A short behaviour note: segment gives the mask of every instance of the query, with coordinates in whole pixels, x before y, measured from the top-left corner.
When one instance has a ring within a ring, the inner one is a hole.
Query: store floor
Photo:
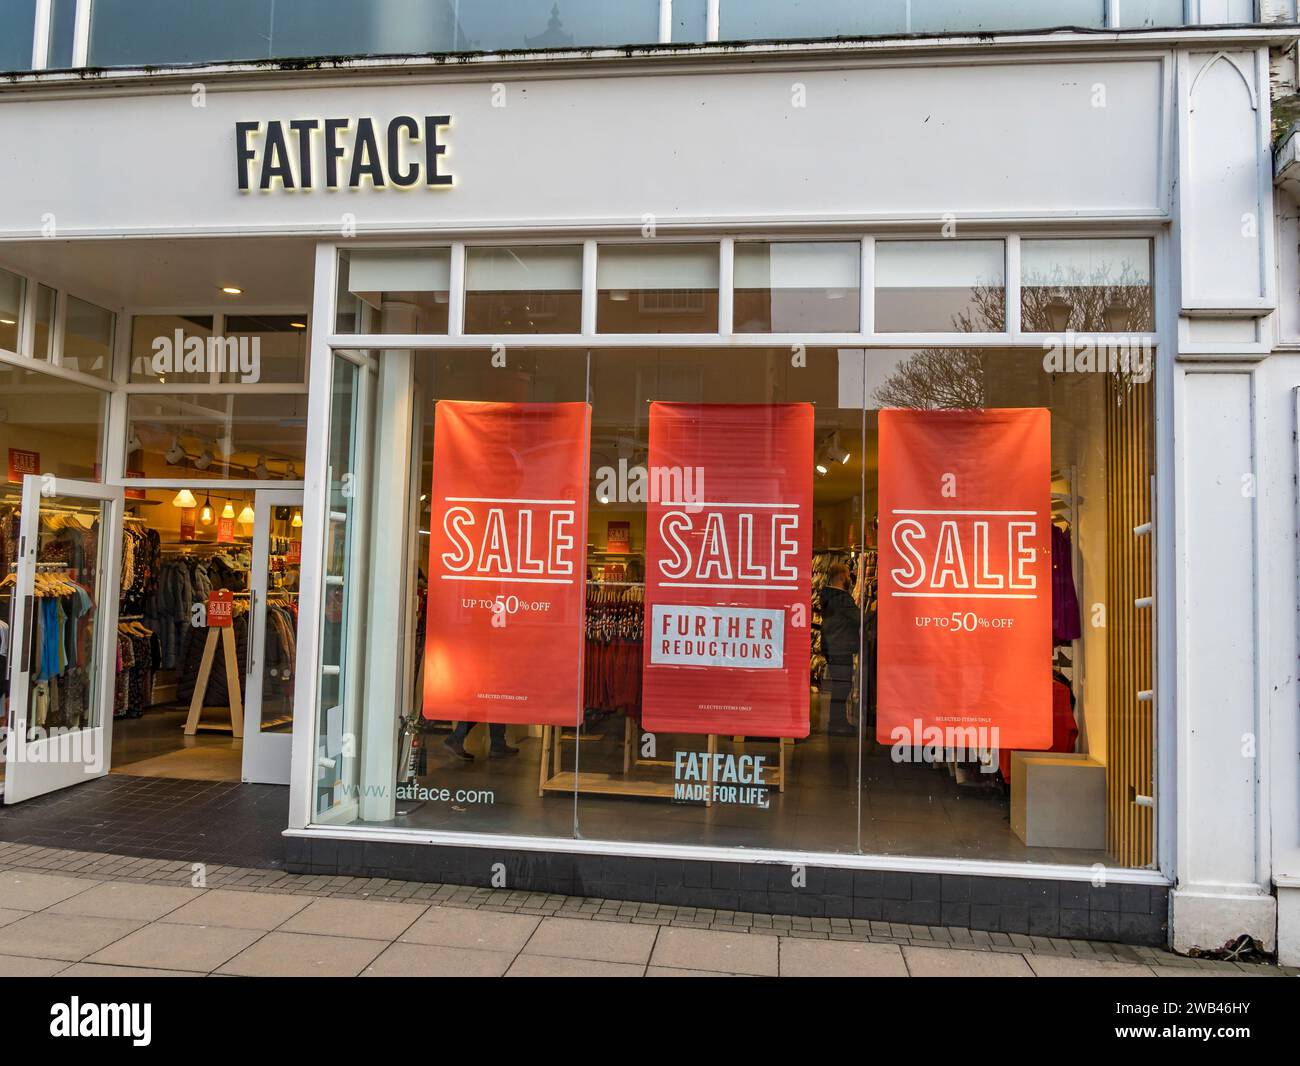
[[[814,735],[786,750],[789,779],[785,793],[772,792],[769,807],[674,802],[669,799],[579,793],[576,806],[571,792],[537,796],[542,741],[527,736],[513,741],[521,753],[511,758],[485,758],[486,728],[475,729],[468,747],[479,753],[473,763],[462,763],[445,748],[445,734],[426,735],[427,771],[419,783],[429,789],[448,789],[452,800],[399,801],[395,825],[410,828],[719,846],[837,852],[859,851],[857,738],[830,738],[822,731],[825,709],[814,696]],[[1027,847],[1010,829],[1009,802],[998,788],[958,785],[943,767],[893,763],[887,748],[868,742],[861,761],[861,853],[1088,865],[1108,861],[1104,851]],[[622,775],[623,720],[615,716],[589,731],[598,738],[579,743],[579,771]],[[775,743],[749,743],[743,751],[776,759]],[[574,769],[574,742],[563,745],[563,769]],[[703,751],[703,738],[681,738],[681,742]],[[719,738],[719,751],[740,751],[726,738]],[[672,782],[670,767],[653,772],[659,780]],[[660,759],[672,759],[671,750],[658,752]]]
[[[238,782],[241,778],[242,744],[227,733],[201,731],[194,737],[184,736],[183,729],[187,715],[186,707],[151,707],[141,718],[118,719],[113,724],[112,772],[147,777],[192,780]]]

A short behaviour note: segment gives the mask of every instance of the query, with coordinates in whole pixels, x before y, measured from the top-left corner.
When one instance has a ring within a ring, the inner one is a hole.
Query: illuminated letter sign
[[[385,188],[445,188],[453,185],[453,177],[441,168],[446,146],[440,139],[440,130],[451,125],[450,115],[433,115],[418,120],[411,116],[396,116],[386,123],[367,117],[235,122],[235,140],[238,189],[242,191]]]

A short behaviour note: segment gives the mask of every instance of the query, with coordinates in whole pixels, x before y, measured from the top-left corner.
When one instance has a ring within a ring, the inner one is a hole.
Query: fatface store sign
[[[453,184],[453,176],[443,168],[447,147],[441,135],[452,124],[450,115],[416,116],[399,115],[386,122],[370,118],[302,118],[289,120],[243,121],[234,123],[238,189],[244,191],[386,188],[447,188]]]

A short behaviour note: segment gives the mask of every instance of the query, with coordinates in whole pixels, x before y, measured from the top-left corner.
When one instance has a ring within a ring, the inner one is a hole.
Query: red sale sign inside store
[[[647,573],[643,724],[650,731],[801,737],[809,735],[809,627],[814,411],[810,404],[754,405],[708,405],[652,403],[649,422],[649,464],[652,489],[647,522]]]
[[[877,740],[882,743],[986,750],[995,748],[1046,749],[1052,744],[1050,494],[1051,437],[1047,409],[884,411],[879,413],[879,555]]]
[[[426,719],[560,725],[573,725],[580,721],[585,600],[587,515],[587,455],[591,411],[585,403],[490,403],[439,401],[435,408],[423,713]]]
[[[34,475],[39,473],[40,461],[40,452],[11,448],[8,451],[8,483],[21,483],[26,475]]]
[[[207,623],[210,628],[229,628],[233,626],[233,593],[229,590],[214,590],[209,596],[207,603]]]

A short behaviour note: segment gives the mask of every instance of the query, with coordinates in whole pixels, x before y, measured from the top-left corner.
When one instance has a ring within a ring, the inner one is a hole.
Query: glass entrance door
[[[294,700],[299,571],[301,567],[302,492],[297,490],[257,490],[249,595],[250,615],[242,773],[244,782],[289,784]]]
[[[29,474],[24,478],[18,554],[13,575],[3,575],[12,599],[8,718],[5,751],[4,802],[9,805],[101,776],[110,770],[112,715],[123,501],[122,488]]]

